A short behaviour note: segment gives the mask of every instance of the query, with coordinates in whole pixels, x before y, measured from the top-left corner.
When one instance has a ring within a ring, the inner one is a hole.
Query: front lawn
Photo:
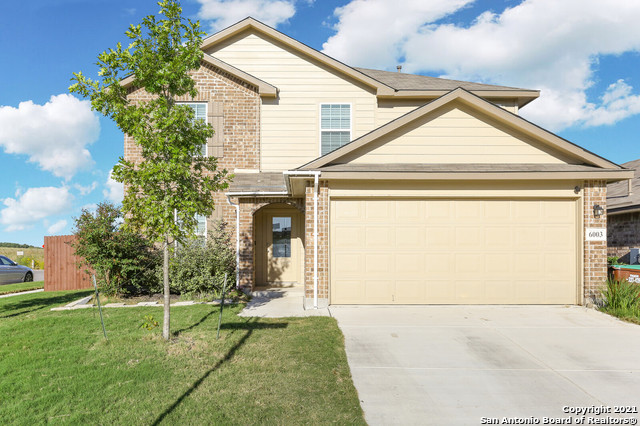
[[[104,341],[97,309],[50,312],[51,307],[65,304],[92,293],[88,291],[32,293],[0,300],[0,424],[72,423],[77,424],[256,424],[260,423],[297,424],[364,424],[363,416],[347,364],[342,335],[334,319],[324,317],[273,319],[242,318],[237,316],[242,306],[234,306],[225,311],[220,341],[215,339],[219,308],[211,305],[198,305],[172,308],[172,326],[176,336],[170,344],[162,340],[160,326],[150,331],[139,327],[147,314],[162,322],[162,307],[104,309],[105,321],[109,340]]]
[[[0,295],[13,293],[26,291],[40,289],[44,288],[44,281],[39,281],[35,282],[27,282],[12,284],[0,285]]]

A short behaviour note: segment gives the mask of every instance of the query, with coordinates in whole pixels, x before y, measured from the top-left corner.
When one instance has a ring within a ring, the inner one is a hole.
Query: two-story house
[[[304,285],[306,307],[347,304],[580,304],[597,295],[606,277],[606,241],[585,231],[606,227],[606,218],[599,208],[605,206],[607,183],[631,178],[633,173],[519,117],[518,110],[537,98],[539,91],[350,67],[249,17],[203,40],[203,66],[193,74],[199,93],[195,99],[183,99],[212,124],[216,134],[208,143],[207,154],[218,157],[220,166],[236,174],[228,192],[216,194],[215,219],[224,219],[234,232],[239,268],[239,285],[252,288],[273,285]],[[125,136],[125,158],[134,159],[138,151],[133,140]],[[130,97],[146,96],[132,87]]]

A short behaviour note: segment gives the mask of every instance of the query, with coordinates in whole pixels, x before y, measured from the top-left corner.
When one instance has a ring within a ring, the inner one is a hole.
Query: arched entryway
[[[304,215],[296,208],[286,204],[270,204],[258,210],[254,215],[254,234],[255,250],[254,254],[255,270],[255,282],[258,287],[271,286],[288,286],[301,285],[303,281],[304,267]]]

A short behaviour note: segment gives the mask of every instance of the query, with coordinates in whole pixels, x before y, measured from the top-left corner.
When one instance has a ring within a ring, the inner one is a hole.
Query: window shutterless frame
[[[207,123],[208,113],[208,107],[207,102],[177,102],[177,104],[182,105],[186,105],[190,107],[194,110],[195,120],[200,119]],[[202,155],[206,157],[208,154],[208,147],[206,141],[202,148]]]
[[[323,132],[329,133],[348,132],[349,134],[348,140],[345,144],[352,140],[353,132],[353,103],[335,102],[326,102],[319,104],[318,113],[319,111],[318,120],[319,129],[318,134],[318,152],[319,156],[325,155],[323,153],[322,137]],[[323,106],[342,106],[340,107],[348,106],[349,112],[349,128],[339,128],[323,129],[322,126],[323,110]],[[334,148],[326,153],[338,149]],[[344,144],[339,145],[343,146]]]

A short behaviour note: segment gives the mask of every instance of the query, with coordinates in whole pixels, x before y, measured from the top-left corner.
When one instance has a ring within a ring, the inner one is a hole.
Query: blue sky
[[[623,0],[527,0],[351,0],[183,0],[184,16],[199,20],[209,34],[250,15],[311,46],[354,66],[393,70],[398,63],[407,72],[543,90],[542,96],[520,112],[524,117],[618,164],[640,158],[640,3]],[[147,15],[158,13],[155,0],[35,0],[4,3],[0,39],[0,170],[3,184],[0,193],[0,240],[41,245],[44,236],[71,233],[74,217],[102,200],[121,200],[121,187],[109,179],[109,171],[123,154],[123,134],[108,120],[90,111],[86,102],[67,94],[72,72],[79,71],[96,78],[95,56],[119,41],[126,42],[124,31]]]

